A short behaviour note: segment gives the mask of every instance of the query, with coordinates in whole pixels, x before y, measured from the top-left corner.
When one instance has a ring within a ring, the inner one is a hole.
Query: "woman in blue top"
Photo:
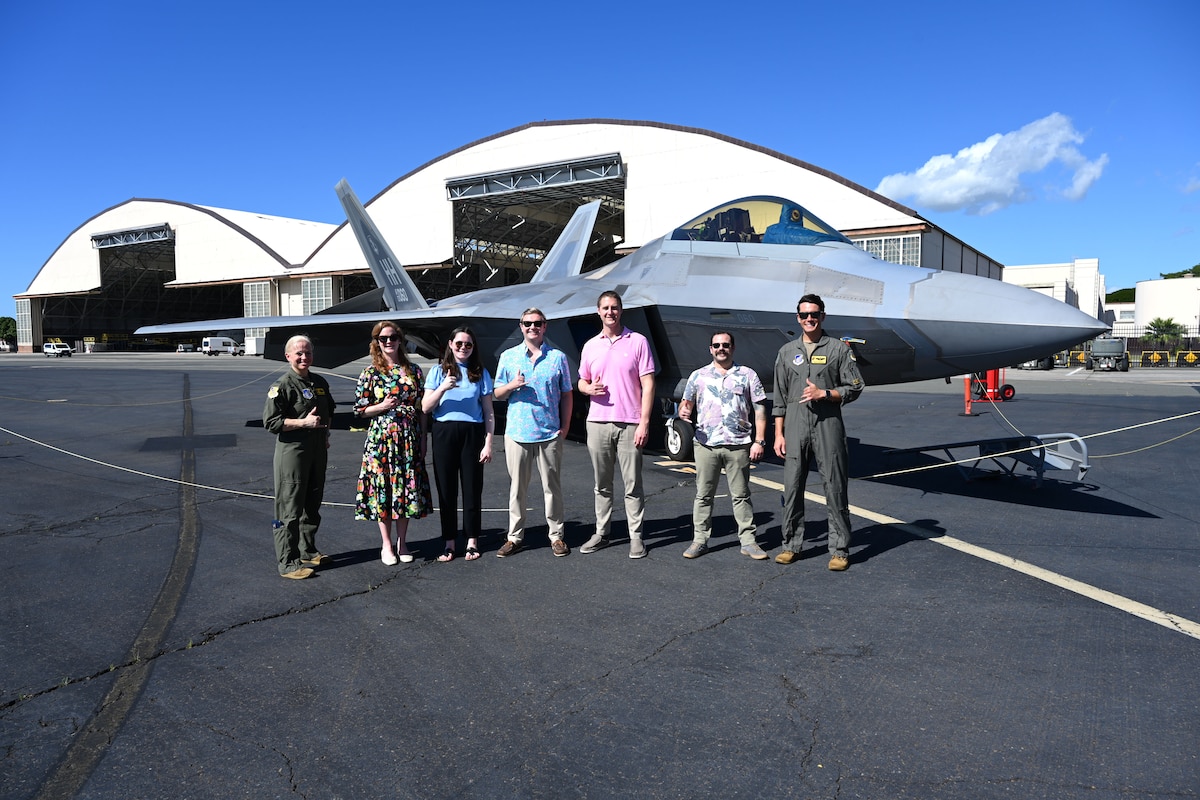
[[[433,417],[431,440],[435,481],[438,495],[444,552],[437,559],[445,563],[454,559],[457,534],[459,481],[463,492],[463,527],[466,538],[465,559],[479,559],[478,540],[481,530],[483,465],[491,461],[494,431],[493,394],[493,378],[482,365],[473,332],[467,326],[460,326],[453,331],[440,363],[432,366],[426,378],[422,409]]]

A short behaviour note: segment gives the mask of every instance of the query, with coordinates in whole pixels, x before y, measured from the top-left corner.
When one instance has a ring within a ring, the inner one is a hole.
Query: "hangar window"
[[[854,244],[867,252],[892,263],[914,266],[920,266],[920,235],[905,235],[903,236],[879,237],[854,240]]]
[[[303,315],[311,315],[317,313],[333,305],[332,294],[332,277],[323,277],[321,278],[308,278],[302,279]]]
[[[19,345],[27,345],[32,346],[33,341],[31,303],[30,299],[17,299],[16,304],[17,340]]]
[[[264,282],[243,283],[243,315],[248,317],[265,316],[271,316],[271,305],[270,282]],[[245,335],[249,337],[266,335],[267,328],[246,329]]]

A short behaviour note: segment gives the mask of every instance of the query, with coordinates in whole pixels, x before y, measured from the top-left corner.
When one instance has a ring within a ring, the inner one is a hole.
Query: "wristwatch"
[[[754,444],[765,447],[767,441],[759,439],[761,440],[755,440]]]

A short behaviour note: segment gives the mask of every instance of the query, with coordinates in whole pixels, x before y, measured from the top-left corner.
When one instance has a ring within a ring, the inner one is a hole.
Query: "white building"
[[[1099,260],[1095,258],[1077,259],[1071,262],[1061,263],[1006,266],[1003,271],[1004,282],[1028,288],[1054,298],[1103,320],[1105,307],[1105,280],[1099,269]]]
[[[1192,335],[1200,335],[1200,277],[1183,277],[1179,278],[1159,279],[1137,282],[1133,320],[1134,328],[1143,329],[1155,318],[1170,319],[1186,328]]]

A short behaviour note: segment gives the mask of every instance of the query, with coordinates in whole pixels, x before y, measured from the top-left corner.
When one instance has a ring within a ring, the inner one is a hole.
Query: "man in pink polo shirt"
[[[603,326],[601,333],[586,342],[581,350],[578,389],[591,398],[587,422],[587,443],[595,474],[596,532],[578,551],[585,555],[608,545],[613,502],[614,462],[619,465],[625,492],[624,499],[630,543],[630,558],[643,558],[647,552],[642,540],[644,501],[641,472],[642,450],[648,440],[651,411],[654,398],[655,366],[647,338],[621,325],[622,299],[615,291],[605,291],[598,299],[597,311]]]

